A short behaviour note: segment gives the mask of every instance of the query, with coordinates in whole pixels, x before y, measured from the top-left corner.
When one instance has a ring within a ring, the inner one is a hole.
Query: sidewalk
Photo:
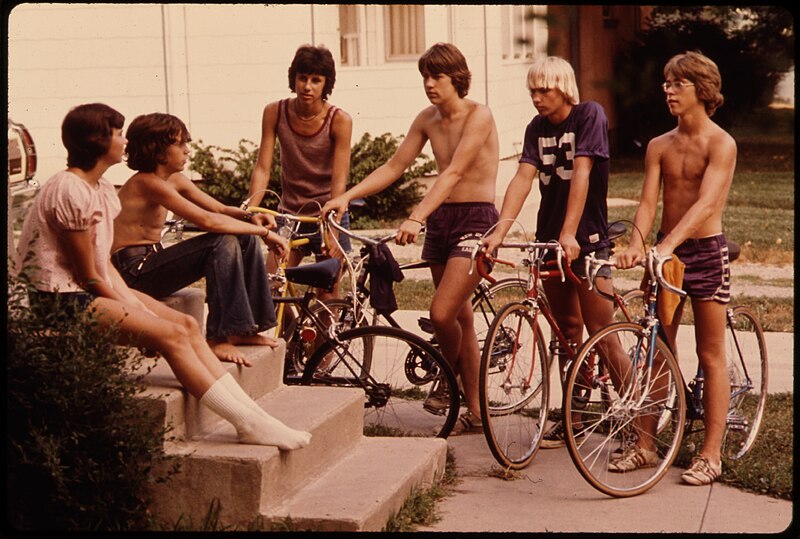
[[[793,502],[744,492],[730,486],[715,484],[708,487],[690,487],[680,483],[680,468],[673,467],[659,484],[643,495],[624,499],[611,498],[592,488],[578,473],[565,449],[540,450],[529,467],[506,479],[501,479],[502,471],[491,454],[481,434],[448,438],[448,444],[454,453],[459,481],[452,489],[452,495],[437,503],[437,511],[442,520],[418,530],[433,532],[574,532],[682,533],[781,533],[792,524]],[[769,354],[769,392],[793,391],[793,334],[770,333],[766,335]],[[401,311],[395,314],[402,327],[417,328],[416,318],[427,313],[421,311]],[[678,337],[680,355],[691,356],[693,352],[693,335],[681,332]],[[695,366],[688,360],[681,366],[685,373],[693,375]]]

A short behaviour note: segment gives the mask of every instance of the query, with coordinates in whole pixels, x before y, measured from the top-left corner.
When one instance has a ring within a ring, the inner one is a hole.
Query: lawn
[[[729,129],[737,144],[738,152],[736,170],[723,217],[723,229],[728,237],[742,245],[741,261],[774,264],[792,264],[794,260],[794,202],[795,198],[794,147],[794,110],[769,108],[743,117],[739,123]],[[643,156],[627,156],[612,160],[612,173],[609,183],[609,197],[638,200],[643,176]],[[609,208],[609,220],[634,218],[635,206]],[[648,239],[649,244],[654,240],[654,231]]]

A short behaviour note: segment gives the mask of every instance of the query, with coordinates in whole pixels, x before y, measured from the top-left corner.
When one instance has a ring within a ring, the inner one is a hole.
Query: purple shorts
[[[675,249],[674,253],[685,265],[683,283],[681,287],[692,300],[707,301],[716,301],[723,304],[730,303],[730,264],[728,247],[724,234],[720,234],[698,239],[687,239]],[[657,243],[663,238],[663,234],[659,231]]]
[[[432,264],[445,264],[450,257],[464,257],[469,258],[475,245],[490,228],[497,223],[499,213],[493,203],[483,202],[471,202],[467,203],[444,203],[427,218],[425,240],[421,256],[422,259]]]

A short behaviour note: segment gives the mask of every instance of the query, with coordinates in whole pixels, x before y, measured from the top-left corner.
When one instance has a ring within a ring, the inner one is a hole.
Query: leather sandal
[[[480,417],[476,416],[469,411],[466,411],[459,416],[457,421],[450,434],[450,436],[457,436],[467,434],[483,433],[483,425]]]

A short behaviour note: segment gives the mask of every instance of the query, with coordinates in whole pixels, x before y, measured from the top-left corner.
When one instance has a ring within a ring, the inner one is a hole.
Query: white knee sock
[[[225,383],[218,379],[200,399],[200,403],[204,405],[234,425],[237,431],[239,441],[243,443],[261,445],[273,445],[285,450],[298,449],[306,446],[310,443],[311,437],[310,433],[291,429],[262,410],[242,391],[247,400],[243,400],[235,395],[225,387]],[[247,404],[248,400],[254,403],[251,405]],[[258,409],[261,413],[257,412],[254,407]]]
[[[228,372],[217,380],[221,382],[223,386],[227,390],[236,398],[258,413],[267,413],[255,401],[252,397],[250,397],[229,372]]]

